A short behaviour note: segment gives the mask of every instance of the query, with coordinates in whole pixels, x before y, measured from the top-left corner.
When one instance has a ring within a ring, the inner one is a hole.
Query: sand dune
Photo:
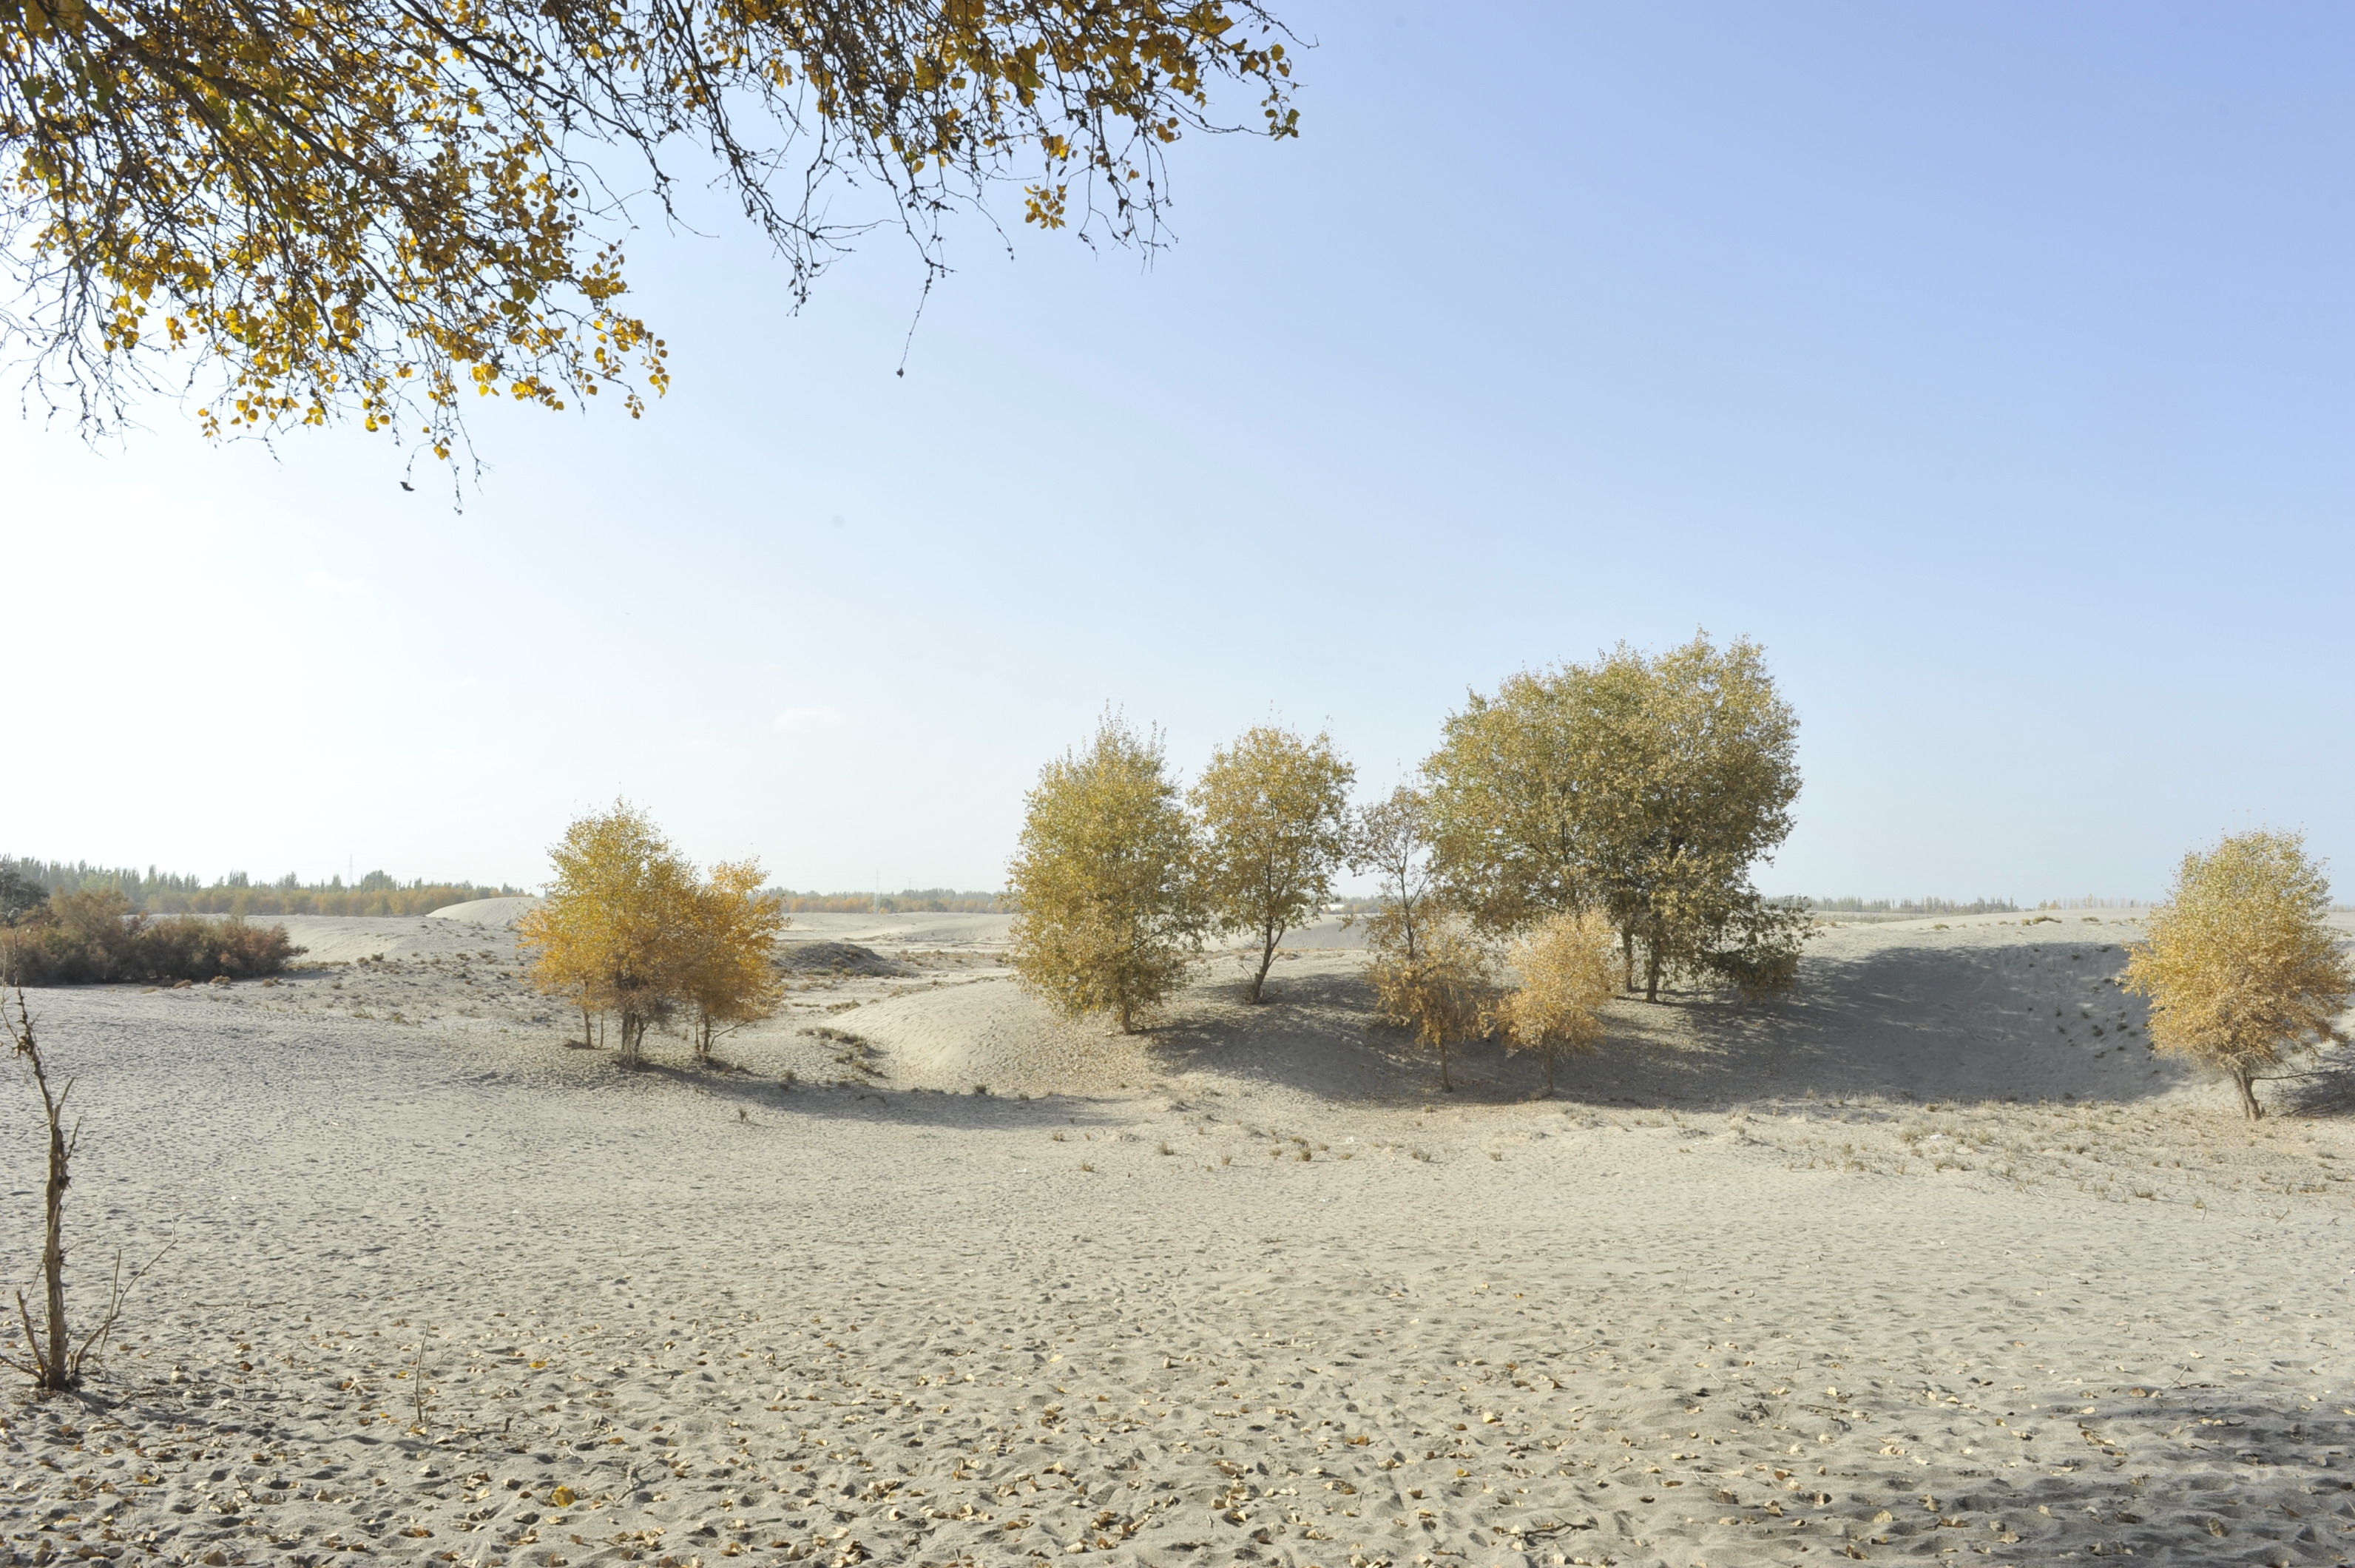
[[[786,942],[833,940],[880,946],[996,946],[1003,944],[1012,919],[1011,915],[922,912],[903,914],[805,912],[793,915],[783,938]]]
[[[432,911],[427,918],[455,921],[478,925],[509,927],[526,912],[545,901],[538,897],[516,896],[481,899],[447,906]]]
[[[802,930],[879,949],[911,973],[810,977],[787,1017],[725,1042],[728,1069],[696,1069],[675,1040],[656,1067],[623,1073],[515,980],[510,933],[448,921],[314,923],[314,946],[385,962],[316,965],[282,987],[41,992],[34,1008],[90,1119],[72,1210],[80,1292],[112,1247],[177,1241],[133,1306],[123,1346],[87,1397],[0,1406],[0,1561],[503,1563],[1007,1563],[1504,1564],[2134,1560],[2206,1564],[2344,1562],[2351,1521],[2345,1085],[2335,1078],[2267,1088],[2282,1116],[2244,1128],[2221,1090],[2150,1059],[2116,976],[2121,914],[2055,923],[1893,923],[1828,932],[1796,1000],[1751,1012],[1697,998],[1618,1007],[1613,1041],[1542,1101],[1533,1062],[1476,1050],[1446,1095],[1426,1059],[1363,1023],[1362,956],[1329,948],[1278,963],[1272,1006],[1245,1007],[1237,958],[1217,958],[1156,1029],[1132,1040],[1053,1021],[1007,982],[982,927],[932,922]],[[27,1267],[38,1148],[18,1124],[0,1144],[8,1270]]]

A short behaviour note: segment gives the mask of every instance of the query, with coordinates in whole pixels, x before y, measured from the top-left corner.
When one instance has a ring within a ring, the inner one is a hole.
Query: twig
[[[134,1270],[127,1281],[123,1278],[121,1249],[117,1252],[108,1304],[99,1322],[73,1353],[69,1370],[78,1381],[83,1363],[96,1351],[101,1349],[119,1319],[121,1311],[131,1292],[177,1243],[176,1238],[168,1242],[144,1264]]]
[[[414,1403],[414,1420],[410,1431],[421,1434],[425,1431],[424,1408],[424,1387],[421,1376],[421,1360],[425,1332],[421,1327],[416,1350],[412,1360],[411,1377]]]

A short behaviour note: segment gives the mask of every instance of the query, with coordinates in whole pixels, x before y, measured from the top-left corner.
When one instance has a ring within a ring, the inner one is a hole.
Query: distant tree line
[[[1003,912],[1003,900],[996,893],[932,888],[905,890],[893,893],[857,892],[800,892],[781,889],[764,890],[764,895],[773,899],[788,913],[890,913],[931,912],[985,913]]]
[[[447,905],[483,898],[522,895],[524,889],[463,882],[399,881],[379,869],[366,874],[348,886],[337,876],[324,883],[305,883],[291,873],[272,882],[256,883],[241,871],[207,883],[197,877],[125,868],[0,857],[0,870],[48,893],[101,890],[121,893],[133,907],[150,914],[222,913],[236,915],[304,915],[382,916],[422,914]]]
[[[1898,900],[1863,898],[1852,895],[1828,898],[1795,897],[1785,901],[1798,908],[1819,912],[1916,915],[1973,915],[1991,913],[2019,912],[2019,906],[2009,899],[1981,899],[1965,901],[1935,897]]]

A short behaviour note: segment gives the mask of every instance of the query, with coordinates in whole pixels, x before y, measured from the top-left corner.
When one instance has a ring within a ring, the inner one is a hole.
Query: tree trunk
[[[46,1355],[36,1353],[42,1366],[37,1385],[47,1390],[64,1390],[72,1383],[63,1280],[62,1204],[69,1181],[69,1167],[70,1151],[61,1123],[60,1107],[50,1100],[45,1080],[40,1083],[48,1118],[48,1166],[45,1194],[46,1223],[41,1265],[45,1293],[48,1347]]]
[[[2244,1069],[2235,1069],[2232,1074],[2240,1096],[2245,1118],[2254,1122],[2263,1118],[2263,1109],[2254,1092],[2253,1075]]]
[[[1663,966],[1661,956],[1656,945],[1647,944],[1646,1001],[1657,1003],[1659,986]]]
[[[1632,927],[1623,927],[1621,933],[1624,969],[1623,989],[1631,994],[1636,988],[1635,973],[1636,965],[1634,933]]]
[[[1546,1071],[1546,1093],[1548,1098],[1552,1098],[1556,1093],[1555,1077],[1555,1052],[1548,1049],[1544,1053]]]
[[[1443,1092],[1453,1092],[1453,1085],[1449,1072],[1449,1055],[1446,1042],[1443,1037],[1438,1046],[1442,1080]]]
[[[1252,1005],[1262,1002],[1264,983],[1272,964],[1282,933],[1282,928],[1270,921],[1263,928],[1263,958],[1252,982],[1248,998]]]
[[[42,1345],[43,1333],[34,1325],[21,1290],[15,1296],[31,1364],[23,1367],[35,1374],[36,1386],[46,1391],[62,1391],[73,1386],[80,1359],[73,1354],[67,1321],[63,1283],[62,1207],[69,1183],[69,1161],[79,1140],[63,1126],[63,1111],[73,1084],[59,1094],[52,1092],[34,1034],[21,987],[16,997],[16,1018],[6,1021],[15,1055],[22,1059],[42,1103],[48,1136],[44,1238],[40,1264],[47,1348]]]

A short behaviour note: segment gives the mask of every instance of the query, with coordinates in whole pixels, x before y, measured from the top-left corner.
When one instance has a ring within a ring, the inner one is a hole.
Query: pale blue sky
[[[1373,787],[1412,767],[1467,686],[1612,644],[1747,634],[1762,641],[1804,722],[1799,827],[1763,885],[1823,894],[2153,895],[2191,843],[2253,823],[2299,827],[2355,874],[2344,630],[2355,475],[2355,11],[2327,5],[1355,6],[1319,2],[1288,9],[1303,35],[1300,143],[1192,142],[1177,150],[1178,247],[1151,266],[968,223],[896,379],[920,273],[899,246],[877,240],[790,316],[781,272],[746,233],[638,237],[640,304],[672,343],[678,386],[644,421],[486,410],[474,426],[494,466],[459,517],[438,484],[401,493],[396,453],[354,432],[208,451],[166,404],[119,451],[15,421],[0,428],[16,677],[0,850],[268,876],[359,869],[535,881],[569,814],[626,792],[701,859],[758,852],[792,886],[996,885],[1038,764],[1085,733],[1107,700],[1166,730],[1183,770],[1256,720],[1329,726]]]

